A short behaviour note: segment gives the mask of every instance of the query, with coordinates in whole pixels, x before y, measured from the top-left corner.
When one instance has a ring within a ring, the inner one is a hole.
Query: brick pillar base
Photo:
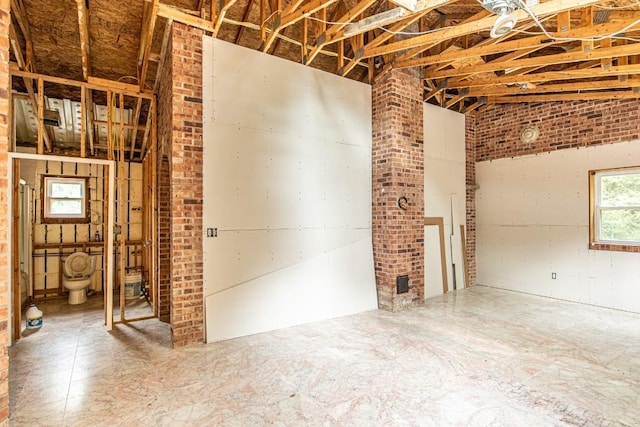
[[[372,86],[372,103],[373,137],[372,160],[373,245],[379,308],[396,311],[405,307],[422,303],[424,299],[424,175],[422,82],[420,76],[409,70],[391,70]],[[409,276],[409,292],[397,294],[396,286],[397,276]],[[404,196],[408,202],[407,210],[400,209],[397,201]]]

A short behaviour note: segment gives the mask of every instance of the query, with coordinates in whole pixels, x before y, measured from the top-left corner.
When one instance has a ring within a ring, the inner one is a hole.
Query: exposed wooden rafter
[[[140,44],[138,56],[138,82],[140,91],[144,91],[146,82],[154,31],[158,13],[159,5],[160,7],[159,0],[151,0],[150,4],[145,2],[143,18],[142,32],[140,38]]]
[[[276,18],[274,28],[266,42],[261,48],[262,51],[266,51],[277,36],[280,31],[287,27],[296,23],[304,18],[309,16],[321,9],[324,9],[328,6],[336,2],[338,0],[313,0],[298,8],[302,4],[302,0],[295,0],[283,11],[282,15]]]
[[[309,65],[315,58],[323,47],[339,39],[339,34],[343,36],[345,26],[357,18],[373,4],[374,4],[376,0],[362,0],[343,15],[335,24],[331,24],[327,30],[317,39],[314,47],[307,57],[306,64]]]
[[[368,57],[382,55],[400,51],[425,45],[435,45],[451,39],[466,35],[489,30],[495,23],[497,17],[493,15],[479,20],[410,38],[385,45],[365,50],[363,57]],[[567,10],[583,7],[590,4],[596,3],[600,0],[550,0],[552,1],[540,4],[534,8],[534,12],[541,16],[552,14]],[[519,21],[524,21],[531,18],[522,9],[514,12]]]
[[[76,0],[77,8],[79,29],[81,54],[83,79],[86,81],[91,74],[90,51],[89,41],[88,12],[86,5],[85,0]]]

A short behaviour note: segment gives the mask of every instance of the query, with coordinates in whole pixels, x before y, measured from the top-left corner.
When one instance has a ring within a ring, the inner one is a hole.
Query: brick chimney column
[[[379,307],[386,310],[397,311],[406,307],[422,303],[424,299],[424,176],[422,79],[414,70],[391,70],[372,85],[372,119],[373,123],[372,174],[373,249]],[[408,276],[409,281],[408,292],[397,293],[397,280],[398,276]],[[399,205],[400,198],[407,198],[406,209],[402,209]]]

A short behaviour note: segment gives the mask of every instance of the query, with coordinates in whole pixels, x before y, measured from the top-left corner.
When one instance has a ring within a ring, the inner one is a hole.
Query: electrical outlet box
[[[217,228],[207,228],[207,237],[210,238],[214,237],[213,238],[217,237],[217,232],[218,234]]]
[[[557,277],[557,276],[555,272],[551,274],[551,277],[554,281]]]

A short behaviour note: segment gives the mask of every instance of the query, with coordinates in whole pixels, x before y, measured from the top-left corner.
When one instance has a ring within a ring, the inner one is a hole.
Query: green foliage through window
[[[595,173],[595,222],[596,226],[595,235],[597,242],[606,243],[627,243],[636,244],[640,243],[640,169],[624,169],[620,170],[599,171]]]

